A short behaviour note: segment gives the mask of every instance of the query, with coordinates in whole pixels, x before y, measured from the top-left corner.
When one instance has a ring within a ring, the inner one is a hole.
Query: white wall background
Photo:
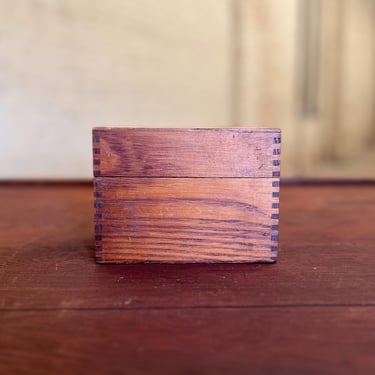
[[[229,21],[229,2],[225,0],[165,0],[161,1],[139,0],[135,1],[119,0],[2,0],[0,4],[0,154],[0,179],[53,178],[90,178],[92,174],[91,157],[91,127],[100,125],[155,126],[222,126],[230,124],[231,63]]]
[[[0,179],[84,179],[92,177],[91,128],[97,126],[192,127],[260,126],[282,128],[282,176],[365,177],[375,178],[375,11],[375,0],[93,0],[0,0]]]

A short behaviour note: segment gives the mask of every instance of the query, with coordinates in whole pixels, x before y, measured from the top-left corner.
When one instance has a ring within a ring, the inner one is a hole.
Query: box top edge
[[[93,127],[92,131],[125,130],[138,130],[161,131],[172,131],[170,132],[179,131],[229,131],[248,132],[252,132],[275,133],[281,133],[281,128],[266,128],[244,127],[239,127],[217,128],[204,128],[200,127],[184,128],[169,128],[157,127],[153,128],[149,127],[135,127],[113,126],[100,126],[98,127]]]

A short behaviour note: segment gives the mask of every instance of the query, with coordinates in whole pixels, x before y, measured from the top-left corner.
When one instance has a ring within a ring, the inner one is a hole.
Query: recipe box
[[[94,203],[95,211],[95,239],[96,259],[98,263],[218,263],[275,262],[277,258],[278,242],[280,158],[281,133],[279,129],[225,128],[220,129],[114,128],[93,128]]]

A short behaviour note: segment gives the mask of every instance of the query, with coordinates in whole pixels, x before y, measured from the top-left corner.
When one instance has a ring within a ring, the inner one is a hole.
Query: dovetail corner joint
[[[101,186],[100,181],[97,181],[95,177],[94,182],[94,206],[95,210],[94,215],[95,227],[94,225],[95,231],[95,250],[97,255],[103,251],[102,241],[103,239],[102,230],[103,232],[103,217],[102,213],[103,205],[102,197],[103,197],[102,191],[100,191]],[[100,257],[96,257],[97,262],[100,262]]]
[[[99,176],[101,175],[100,168],[101,162],[100,155],[101,151],[100,146],[100,136],[96,134],[93,134],[93,164],[94,176]]]

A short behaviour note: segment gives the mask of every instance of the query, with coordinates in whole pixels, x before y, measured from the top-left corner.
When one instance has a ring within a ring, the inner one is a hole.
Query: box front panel
[[[95,187],[96,253],[98,262],[106,263],[163,262],[169,263],[188,262],[272,262],[276,260],[277,252],[277,244],[279,201],[279,178],[164,178],[96,177],[94,183]]]

